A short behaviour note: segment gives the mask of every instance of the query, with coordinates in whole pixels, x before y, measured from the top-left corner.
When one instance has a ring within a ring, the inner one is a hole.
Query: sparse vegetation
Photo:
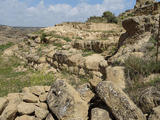
[[[156,61],[152,59],[150,60],[136,57],[132,56],[130,56],[127,60],[126,59],[124,64],[126,69],[126,72],[132,80],[136,80],[135,81],[139,79],[137,78],[144,77],[145,77],[153,73],[159,73],[160,71],[160,60],[157,64]]]
[[[145,83],[144,85],[144,78],[145,78],[151,74],[158,73],[160,72],[160,61],[156,62],[155,60],[151,59],[149,61],[149,59],[134,57],[135,56],[131,56],[126,60],[125,60],[124,64],[125,68],[125,72],[128,79],[129,85],[127,88],[130,92],[131,91],[134,89],[139,88],[143,88],[147,86],[151,86],[156,82],[160,80],[153,80],[148,83]]]
[[[68,37],[61,37],[67,42],[71,42],[72,40]]]
[[[41,43],[46,43],[47,41],[46,40],[47,34],[43,32],[40,37],[41,41]]]
[[[87,76],[77,75],[77,76],[76,78],[74,74],[69,72],[70,71],[64,70],[62,70],[62,73],[61,71],[63,78],[69,79],[67,80],[71,80],[69,81],[71,85],[76,86],[78,86],[89,82],[90,76],[88,75],[89,76],[85,75]]]
[[[94,54],[96,53],[92,50],[88,50],[86,49],[84,50],[83,51],[82,57],[83,56],[84,57],[89,56],[93,54]]]
[[[50,85],[54,80],[54,75],[51,73],[45,74],[41,72],[31,70],[27,68],[26,71],[16,71],[17,68],[21,66],[27,66],[23,63],[22,63],[20,59],[14,56],[6,58],[5,58],[1,56],[1,52],[13,45],[13,43],[8,43],[8,44],[0,46],[0,80],[0,96],[4,96],[8,94],[8,93],[19,92],[23,89],[21,88],[37,85]]]
[[[35,71],[30,77],[29,80],[30,78],[30,82],[31,86],[40,85],[49,85],[53,84],[54,80],[55,82],[54,75],[53,73],[49,73],[45,74],[45,73],[39,71]]]
[[[53,31],[45,35],[50,36],[51,36],[51,39],[53,37],[62,39],[66,41],[67,42],[71,42],[72,40],[68,37],[62,36],[55,33],[57,32]]]
[[[59,47],[57,48],[61,48],[63,45],[60,43],[53,43],[53,45]]]
[[[82,40],[82,37],[75,37],[75,39]]]
[[[6,49],[12,46],[13,44],[14,43],[10,42],[9,43],[1,45],[0,46],[0,52],[2,52]]]

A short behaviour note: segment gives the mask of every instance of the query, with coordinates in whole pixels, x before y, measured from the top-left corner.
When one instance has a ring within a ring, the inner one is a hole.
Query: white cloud
[[[0,24],[5,24],[15,26],[51,26],[55,24],[67,21],[85,21],[88,17],[98,15],[102,15],[103,12],[107,10],[109,10],[117,14],[125,10],[128,4],[127,0],[105,0],[101,3],[103,4],[89,4],[83,0],[80,3],[73,7],[71,5],[67,4],[58,4],[47,6],[44,5],[44,1],[42,0],[38,5],[34,6],[28,6],[28,4],[20,1],[21,0],[0,0]],[[134,0],[130,0],[132,1]]]

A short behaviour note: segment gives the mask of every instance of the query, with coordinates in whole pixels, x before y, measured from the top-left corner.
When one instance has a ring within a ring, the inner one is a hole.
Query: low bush
[[[109,11],[105,11],[102,16],[98,17],[100,16],[92,16],[89,18],[88,18],[87,22],[93,22],[98,23],[102,22],[109,23],[118,23],[118,19],[117,18],[113,13]]]
[[[46,40],[47,34],[43,33],[42,33],[40,37],[41,41],[41,43],[46,43],[47,41]]]

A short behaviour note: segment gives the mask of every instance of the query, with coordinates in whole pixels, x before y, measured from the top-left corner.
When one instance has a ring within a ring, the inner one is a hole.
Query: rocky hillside
[[[53,27],[44,28],[34,33],[27,35],[25,39],[17,44],[10,46],[12,47],[1,46],[0,49],[2,65],[0,63],[0,86],[0,90],[2,90],[6,96],[0,98],[0,120],[160,120],[160,66],[159,41],[160,25],[159,14],[156,14],[158,7],[152,15],[146,12],[141,12],[141,15],[135,14],[132,16],[128,16],[122,21],[122,25],[105,23],[64,23],[56,25]],[[135,13],[136,10],[149,10],[151,5],[152,6],[158,5],[159,3],[152,1],[137,0],[137,3],[134,10],[129,11]],[[14,64],[9,62],[14,59]],[[126,16],[128,12],[121,14]],[[39,73],[35,77],[35,71]],[[20,92],[18,93],[10,93],[12,92]],[[11,69],[6,69],[6,66]]]
[[[41,28],[35,28],[29,27],[31,28],[27,27],[12,27],[1,25],[0,26],[0,45],[3,44],[5,44],[9,42],[14,42],[12,43],[17,42],[18,42],[22,40],[23,38],[24,40],[25,35],[29,34],[30,33],[34,32],[40,29]]]

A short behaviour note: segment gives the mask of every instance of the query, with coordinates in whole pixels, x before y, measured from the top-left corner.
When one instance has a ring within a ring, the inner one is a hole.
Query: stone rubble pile
[[[147,118],[145,113],[144,115],[142,112],[132,101],[122,90],[116,86],[110,81],[105,81],[98,83],[93,93],[91,86],[86,84],[76,89],[63,80],[56,80],[52,86],[41,86],[27,87],[23,89],[22,93],[9,93],[6,97],[0,98],[0,120],[101,120],[141,120],[157,120],[160,118],[159,113],[159,106],[155,107],[156,108],[152,107],[153,111]],[[92,99],[96,99],[100,102],[90,102],[94,100]]]

